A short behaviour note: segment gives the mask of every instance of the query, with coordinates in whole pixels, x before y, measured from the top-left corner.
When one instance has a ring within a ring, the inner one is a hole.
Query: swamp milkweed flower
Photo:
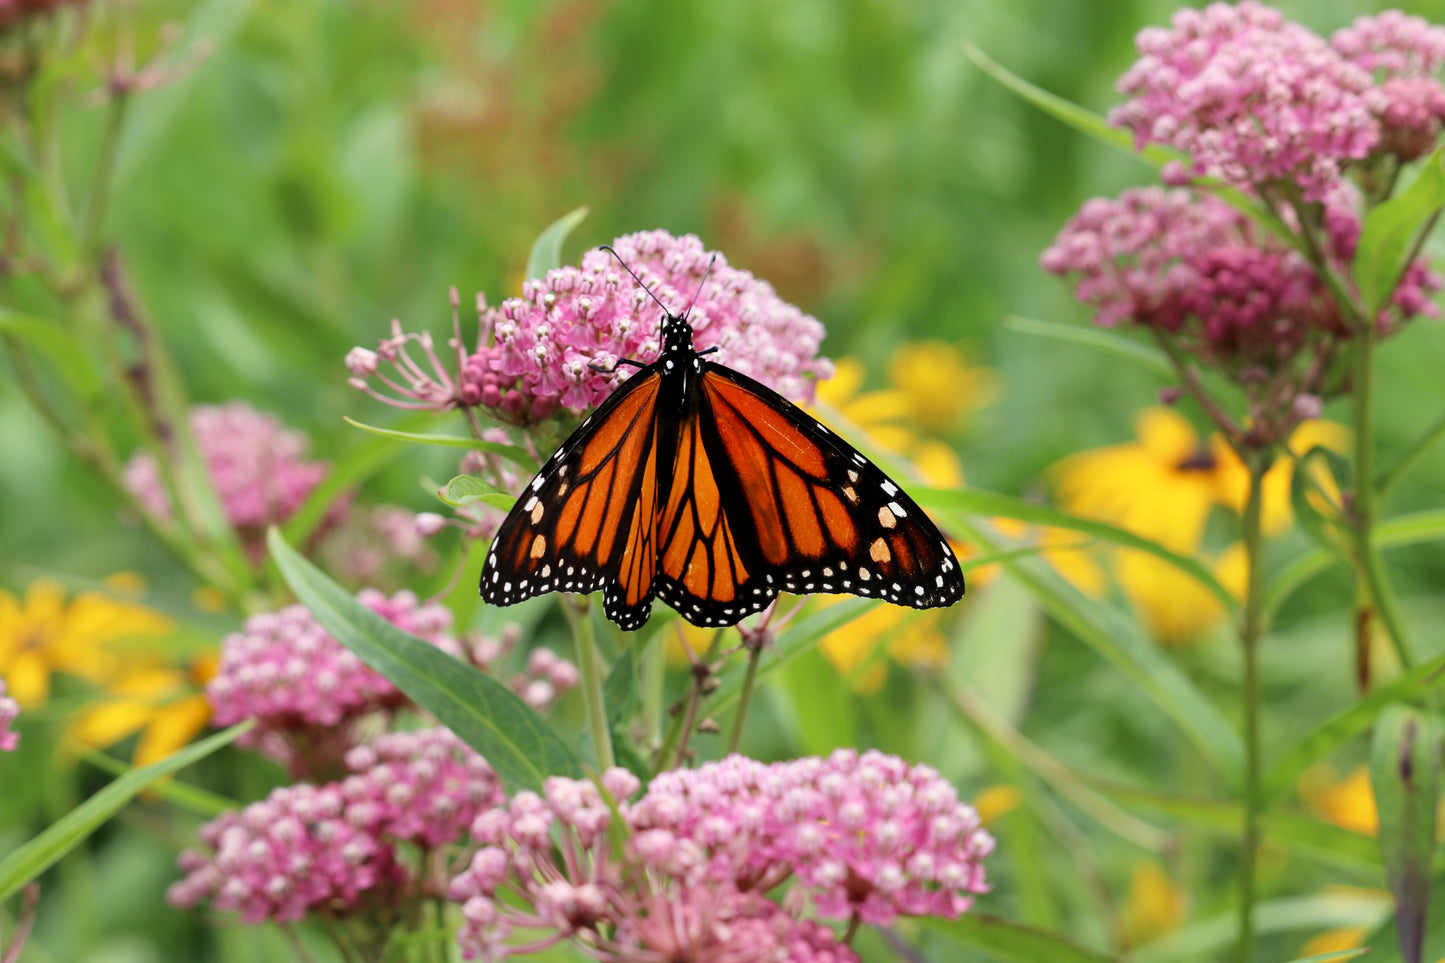
[[[188,909],[208,900],[217,910],[239,912],[246,923],[296,921],[313,911],[324,911],[331,920],[371,914],[379,921],[394,919],[406,894],[438,896],[446,880],[423,875],[446,865],[424,855],[458,841],[478,814],[505,801],[499,778],[490,765],[448,730],[437,728],[379,736],[374,742],[353,747],[345,756],[346,777],[320,785],[305,783],[275,789],[266,800],[221,816],[200,829],[201,848],[184,851],[178,862],[186,877],[171,886],[166,898],[173,904]],[[401,846],[419,848],[424,856],[411,862],[398,857]]]
[[[882,925],[901,915],[936,915],[954,919],[969,908],[974,894],[986,891],[982,863],[993,847],[992,837],[980,827],[977,815],[934,770],[878,753],[841,750],[829,755],[766,765],[741,756],[657,776],[637,802],[638,779],[624,770],[610,769],[600,780],[617,805],[612,808],[593,783],[552,777],[542,796],[526,791],[475,820],[472,833],[480,848],[451,886],[451,897],[463,905],[464,924],[458,936],[465,958],[491,960],[544,949],[564,940],[598,960],[679,959],[748,963],[776,960],[857,961],[856,955],[819,921],[797,919],[764,895],[790,879],[808,893],[819,916]],[[613,849],[612,818],[620,817],[631,832],[618,851]],[[535,932],[530,942],[518,943],[519,931]]]
[[[99,591],[85,591],[68,600],[61,584],[40,579],[30,585],[22,599],[0,589],[0,675],[6,679],[10,695],[23,707],[39,706],[49,697],[53,673],[72,675],[101,686],[108,684],[127,663],[116,643],[169,635],[174,627],[172,620],[156,610],[134,603],[121,601]]]

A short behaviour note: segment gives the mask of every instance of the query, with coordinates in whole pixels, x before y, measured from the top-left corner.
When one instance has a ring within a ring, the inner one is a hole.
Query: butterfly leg
[[[697,353],[698,357],[701,357],[718,352],[720,349],[720,345],[715,345]]]

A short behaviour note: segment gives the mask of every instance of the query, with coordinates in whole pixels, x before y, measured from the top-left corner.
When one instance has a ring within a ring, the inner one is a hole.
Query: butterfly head
[[[662,321],[663,353],[683,353],[693,351],[692,338],[692,330],[687,318],[666,312]]]

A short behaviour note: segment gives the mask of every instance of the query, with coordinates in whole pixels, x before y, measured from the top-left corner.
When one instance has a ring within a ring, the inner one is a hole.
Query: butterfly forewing
[[[481,595],[492,604],[509,605],[548,591],[587,593],[606,588],[606,614],[627,629],[645,623],[652,601],[656,553],[655,536],[657,398],[662,376],[650,367],[624,382],[544,466],[519,499],[497,532],[482,572]]]
[[[956,558],[941,533],[899,486],[849,444],[765,386],[730,369],[708,363],[700,380],[701,405],[692,430],[701,441],[690,460],[686,442],[679,445],[677,467],[659,531],[662,557],[658,594],[691,621],[703,624],[729,624],[766,606],[777,593],[847,592],[920,608],[953,605],[965,589]],[[707,531],[690,524],[699,518],[711,524]]]

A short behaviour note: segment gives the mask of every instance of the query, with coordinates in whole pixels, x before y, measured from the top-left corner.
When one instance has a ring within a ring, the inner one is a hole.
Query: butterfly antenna
[[[599,249],[610,253],[643,290],[662,308],[667,316],[672,317],[673,315],[667,307],[633,271],[614,249],[608,245],[600,245]]]
[[[683,320],[687,319],[707,280],[715,263],[717,255],[715,253],[710,260],[708,268],[692,300],[683,315]]]

